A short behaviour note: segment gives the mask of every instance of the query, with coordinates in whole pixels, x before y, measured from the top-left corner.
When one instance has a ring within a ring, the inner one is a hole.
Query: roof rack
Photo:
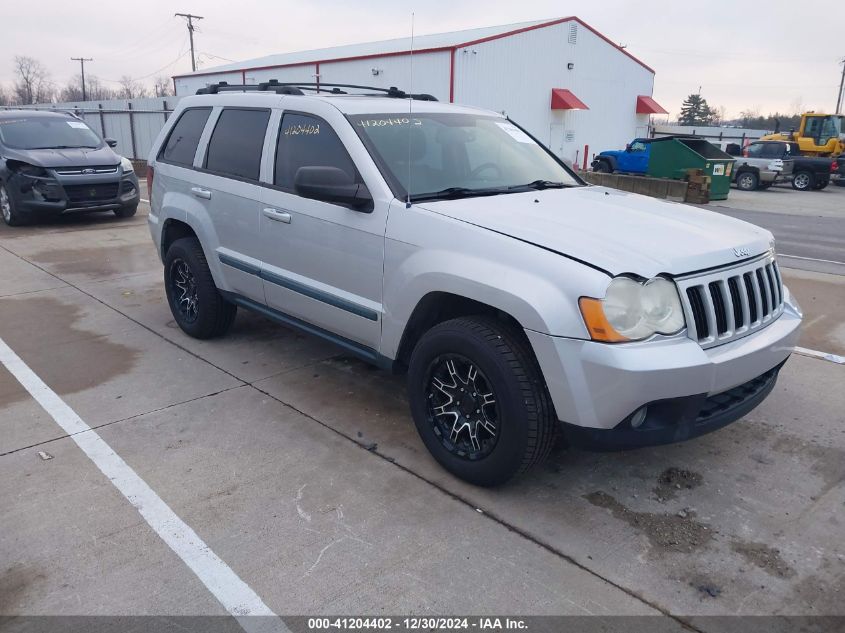
[[[341,88],[359,90],[373,91],[377,94],[370,94],[364,93],[356,96],[385,96],[391,98],[407,99],[408,98],[425,101],[438,101],[433,95],[424,93],[410,94],[395,87],[385,88],[361,85],[317,82],[282,82],[273,79],[257,84],[232,84],[222,81],[197,90],[196,94],[217,94],[223,92],[272,92],[277,94],[298,95],[304,95],[304,91],[313,91],[318,93],[339,94],[350,94]]]

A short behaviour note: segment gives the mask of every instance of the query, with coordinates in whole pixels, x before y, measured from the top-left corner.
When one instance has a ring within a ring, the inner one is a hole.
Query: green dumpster
[[[710,178],[710,200],[727,200],[735,159],[704,139],[693,137],[670,136],[652,139],[647,173],[649,176],[674,179],[685,179],[689,169],[701,169],[705,176]]]

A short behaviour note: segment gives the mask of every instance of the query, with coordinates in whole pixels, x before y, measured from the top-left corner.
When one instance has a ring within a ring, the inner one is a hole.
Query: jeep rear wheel
[[[594,172],[601,173],[609,173],[607,174],[613,173],[613,169],[609,162],[605,160],[600,160],[595,163],[593,168]]]
[[[175,241],[169,248],[165,258],[165,289],[170,308],[176,322],[183,331],[194,338],[205,339],[221,336],[229,329],[235,318],[237,307],[224,299],[215,285],[203,251],[197,238],[183,238]]]
[[[515,475],[526,471],[546,457],[553,443],[557,426],[556,417],[541,372],[528,342],[520,331],[490,316],[461,317],[439,324],[424,334],[412,353],[408,376],[408,387],[411,410],[418,432],[429,451],[444,468],[458,477],[474,484],[488,486],[503,484]]]

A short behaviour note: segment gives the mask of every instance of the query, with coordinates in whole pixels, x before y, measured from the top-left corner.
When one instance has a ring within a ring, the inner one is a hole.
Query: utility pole
[[[84,65],[86,61],[93,61],[93,58],[82,58],[84,57],[76,58],[71,57],[71,61],[79,61],[81,65],[81,73],[82,95],[82,101],[87,101],[85,78]]]
[[[193,36],[195,28],[192,20],[200,20],[204,17],[196,15],[181,13],[176,13],[175,16],[186,18],[189,35],[191,54],[192,70],[196,72],[196,67]]]
[[[843,87],[845,87],[845,57],[840,62],[843,66],[838,95],[837,97],[836,114],[840,114],[843,96]]]

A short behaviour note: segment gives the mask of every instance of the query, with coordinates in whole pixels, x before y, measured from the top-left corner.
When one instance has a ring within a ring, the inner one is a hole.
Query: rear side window
[[[211,111],[211,108],[193,108],[183,112],[170,134],[160,155],[160,160],[184,166],[192,166],[199,140]]]
[[[294,179],[298,168],[306,166],[326,166],[339,168],[347,173],[354,179],[359,180],[354,164],[342,143],[332,128],[323,119],[303,114],[287,113],[283,116],[278,137],[275,167],[274,184],[284,189],[293,190]]]
[[[205,168],[216,173],[249,180],[258,180],[263,145],[270,114],[270,110],[258,110],[227,108],[222,111],[209,142],[206,154]]]

